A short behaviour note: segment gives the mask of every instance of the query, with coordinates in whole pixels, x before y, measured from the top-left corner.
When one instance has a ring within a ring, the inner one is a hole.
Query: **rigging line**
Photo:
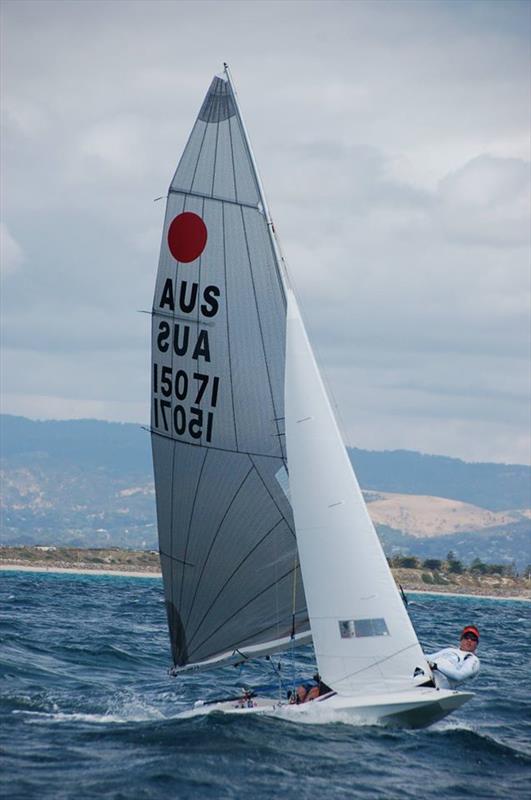
[[[297,554],[295,554],[293,576],[292,604],[292,629],[291,638],[293,639],[295,635],[295,622],[296,600],[297,580],[298,558]]]
[[[277,502],[273,494],[266,483],[258,467],[254,456],[249,454],[249,458],[250,458],[256,470],[257,474],[263,485],[266,491],[280,514],[285,521],[288,528],[293,537],[295,538],[295,531],[294,531],[290,521],[283,512]]]
[[[254,467],[251,464],[251,466],[241,482],[224,513],[211,542],[202,567],[194,592],[186,622],[184,628],[188,626],[193,610],[198,590],[200,585],[213,548],[218,535],[229,512],[239,493],[250,475],[254,471]]]
[[[232,655],[237,654],[242,657],[243,660],[245,661],[249,659],[249,656],[248,656],[240,651],[238,648],[235,648]]]
[[[409,604],[408,599],[405,593],[401,584],[398,584],[402,598],[403,601],[406,608],[406,610]]]
[[[275,666],[274,662],[271,655],[266,655],[265,659],[271,666],[278,679],[279,702],[283,701],[282,700],[283,692],[283,677],[281,671],[281,663],[279,659],[278,666]]]
[[[348,678],[354,677],[367,670],[378,666],[385,662],[390,660],[398,655],[407,651],[414,648],[419,647],[418,642],[415,642],[401,649],[396,651],[388,656],[359,669],[345,675],[341,678],[337,682],[346,680]]]
[[[275,587],[276,584],[281,582],[292,573],[291,569],[279,578],[258,592],[229,616],[197,646],[193,652],[197,651],[201,647],[232,619],[236,616],[253,602],[268,591]],[[278,623],[273,623],[264,630],[277,627]]]
[[[290,639],[290,657],[292,681],[292,688],[295,689],[295,672],[294,649],[294,644],[296,629],[296,593],[297,579],[298,555],[296,552],[294,562],[293,586],[292,599],[292,627]]]
[[[243,207],[240,212],[247,256],[248,260],[249,270],[255,305],[257,319],[265,368],[267,376],[269,390],[273,414],[277,412],[270,371],[268,355],[265,343],[262,323],[255,282],[255,278],[252,266],[252,261]],[[281,445],[280,437],[278,440],[282,457],[285,455]],[[278,435],[280,432],[278,422],[275,421],[275,425]],[[272,418],[276,420],[276,416]],[[282,403],[282,399],[279,401]]]
[[[274,526],[267,531],[264,535],[253,547],[249,552],[239,563],[225,581],[212,601],[210,605],[197,625],[192,635],[187,640],[189,646],[198,632],[203,622],[213,606],[226,587],[230,582],[234,576],[245,562],[277,527],[283,522],[283,518],[282,518],[276,522]]]
[[[195,510],[196,501],[199,493],[203,472],[209,451],[208,449],[205,449],[204,456],[197,481],[188,524],[184,554],[185,559],[187,558],[188,552],[189,539]],[[180,590],[179,597],[179,609],[182,609],[182,598],[184,586],[184,567],[183,567]]]
[[[226,241],[225,216],[225,209],[222,205],[222,216],[223,248],[224,277],[225,287],[225,314],[227,334],[227,348],[229,373],[230,391],[232,411],[232,419],[234,430],[234,439],[237,452],[239,451],[234,396],[234,389],[232,365],[231,343],[229,317],[229,296],[227,276]]]

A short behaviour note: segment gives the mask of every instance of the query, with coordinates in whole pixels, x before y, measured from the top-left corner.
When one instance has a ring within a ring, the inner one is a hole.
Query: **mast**
[[[286,289],[293,289],[286,261],[283,255],[280,242],[277,236],[270,211],[251,143],[246,126],[240,111],[237,93],[235,87],[230,69],[228,64],[224,61],[224,71],[234,99],[237,115],[247,147],[253,168],[256,180],[261,203],[266,220],[270,239],[282,279]]]

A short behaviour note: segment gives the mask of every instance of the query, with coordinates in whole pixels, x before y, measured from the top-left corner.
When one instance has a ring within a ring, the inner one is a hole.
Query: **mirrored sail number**
[[[166,432],[173,431],[176,435],[181,436],[187,433],[194,439],[199,439],[204,435],[207,442],[211,442],[214,416],[213,411],[205,411],[197,406],[204,401],[209,403],[210,408],[216,408],[218,398],[220,381],[219,377],[197,372],[192,373],[192,382],[186,370],[180,369],[173,373],[171,366],[161,366],[154,362],[153,367],[153,386],[154,394],[162,397],[153,396],[154,419],[155,427]],[[172,405],[173,397],[178,401],[189,400],[195,404],[188,409],[182,404]]]

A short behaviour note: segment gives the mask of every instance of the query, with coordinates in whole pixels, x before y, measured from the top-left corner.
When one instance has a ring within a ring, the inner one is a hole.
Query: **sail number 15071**
[[[170,366],[163,366],[153,363],[153,408],[155,428],[181,436],[187,433],[194,439],[200,439],[203,435],[207,442],[211,442],[214,417],[214,411],[206,411],[198,406],[202,403],[214,409],[217,405],[220,377],[196,372],[192,373],[192,380],[184,369],[180,369],[174,372]],[[187,408],[183,401],[194,404]],[[179,402],[174,405],[174,398]]]

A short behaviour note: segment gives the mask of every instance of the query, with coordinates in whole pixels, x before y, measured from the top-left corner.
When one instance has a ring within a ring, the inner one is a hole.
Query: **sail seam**
[[[201,159],[201,155],[202,153],[208,127],[211,121],[211,116],[213,112],[214,103],[212,103],[209,110],[208,120],[206,121],[202,139],[201,144],[194,169],[190,187],[191,192],[194,183],[197,171],[198,166]]]
[[[200,121],[198,117],[193,126],[189,136],[185,147],[180,158],[176,169],[169,187],[168,194],[172,193],[172,189],[176,178],[182,163],[186,154],[187,149],[191,142],[195,132],[197,126]]]
[[[199,297],[202,296],[201,290],[202,278],[202,272],[203,256],[201,253],[199,260],[197,276],[198,290]],[[200,323],[200,312],[201,305],[199,302],[196,307],[196,318],[195,322],[198,326]],[[201,217],[204,221],[205,215],[205,200],[203,197],[201,207]],[[198,354],[197,359],[197,366],[200,367],[201,363],[201,358],[205,357]],[[203,446],[203,429],[201,429],[201,434],[199,440],[200,445]]]
[[[171,475],[170,488],[170,551],[173,556],[174,538],[174,488],[176,439],[173,439],[172,450]],[[171,580],[170,597],[171,605],[175,608],[175,602],[174,591],[175,587],[174,572],[174,560],[170,560],[170,570]],[[173,375],[174,369],[174,360],[175,356],[172,348],[171,355],[171,369]],[[179,262],[176,262],[175,269],[175,275],[176,283],[179,273]],[[186,208],[186,196],[183,200],[183,212]],[[172,653],[174,644],[172,640]]]
[[[293,572],[293,567],[288,572],[284,573],[281,577],[270,584],[247,601],[244,605],[239,608],[228,617],[197,646],[194,651],[190,651],[189,655],[198,650],[211,638],[232,619],[258,598],[275,587],[277,583],[281,582]],[[258,636],[266,630],[272,629],[278,626],[279,622],[278,621],[269,625],[254,635]],[[242,647],[241,642],[236,642],[228,646],[229,648],[236,646]],[[287,627],[291,630],[290,626],[291,620],[291,613],[289,616],[289,623],[287,623]]]
[[[186,541],[184,553],[185,561],[187,557],[189,541],[195,511],[195,507],[204,468],[208,452],[208,449],[205,449],[205,454],[201,466],[196,486],[186,534]],[[182,606],[182,598],[184,586],[184,573],[185,563],[184,561],[181,576],[181,581],[179,593],[179,610]],[[201,274],[202,254],[199,261],[198,276],[199,287],[201,280]],[[197,312],[197,324],[199,324],[199,305],[196,314]],[[204,217],[204,198],[202,204],[202,217]]]
[[[245,218],[243,213],[243,209],[240,210],[247,255],[251,282],[256,312],[264,362],[266,371],[269,390],[273,412],[273,421],[277,432],[278,444],[280,448],[280,457],[284,458],[284,453],[282,447],[280,430],[278,422],[279,417],[276,407],[270,372],[269,365],[264,338],[262,324],[258,302],[249,246]]]
[[[238,196],[236,173],[234,157],[234,149],[232,131],[231,117],[228,121],[229,131],[229,136],[231,155],[231,160],[233,177],[234,189],[234,194],[237,205],[238,203],[239,205]],[[235,103],[236,109],[238,105]]]
[[[187,617],[185,627],[187,627],[194,608],[195,600],[206,568],[213,548],[219,533],[228,514],[239,493],[243,487],[254,468],[252,465],[241,482],[239,486],[228,505],[218,526],[211,542],[200,573]]]
[[[173,556],[174,536],[174,517],[173,513],[174,509],[174,483],[175,457],[176,443],[174,439],[172,447],[172,463],[171,472],[170,511],[170,550]],[[173,557],[170,563],[171,583],[171,589],[170,593],[171,603],[174,607],[174,588],[175,584],[174,577],[174,561]],[[173,356],[172,358],[172,370],[173,368]]]
[[[234,397],[234,390],[232,366],[231,343],[229,316],[229,297],[227,277],[226,239],[225,220],[225,208],[222,204],[222,219],[223,241],[224,278],[225,286],[225,312],[227,335],[227,345],[230,391],[232,410],[232,418],[234,430],[234,439],[236,448],[236,452],[239,452],[238,437],[236,421],[236,415]]]
[[[283,516],[272,526],[239,563],[225,581],[214,598],[187,643],[190,645],[196,635],[209,612],[224,590],[242,566],[247,560],[267,538],[283,521]]]
[[[295,532],[292,527],[292,526],[280,508],[273,494],[270,490],[265,481],[252,455],[249,455],[255,467],[257,474],[261,481],[266,491],[270,497],[272,501],[284,520],[285,520],[289,530],[293,537],[296,538]],[[273,458],[279,458],[277,455]]]
[[[216,138],[214,150],[214,160],[212,172],[211,195],[213,196],[214,192],[215,178],[216,174],[217,156],[220,123],[219,119],[216,123]],[[221,91],[219,94],[221,95]]]
[[[186,537],[186,541],[184,553],[185,560],[186,560],[188,553],[189,538],[193,522],[197,497],[199,493],[199,488],[201,483],[203,472],[208,454],[208,449],[205,449],[205,453],[198,478],[194,495],[189,521]],[[182,597],[184,585],[184,561],[183,565],[179,601],[179,610],[182,606]]]

